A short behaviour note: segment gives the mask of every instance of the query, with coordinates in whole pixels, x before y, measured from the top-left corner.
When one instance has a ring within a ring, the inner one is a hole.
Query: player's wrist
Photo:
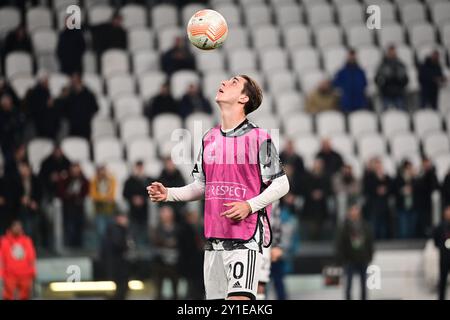
[[[249,201],[245,201],[246,204],[248,209],[248,215],[251,215],[253,213],[253,209],[250,202]]]

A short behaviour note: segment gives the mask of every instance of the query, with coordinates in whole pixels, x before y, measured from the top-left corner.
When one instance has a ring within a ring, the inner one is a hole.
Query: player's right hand
[[[159,182],[153,182],[151,185],[146,188],[148,192],[148,194],[152,202],[159,202],[166,201],[168,193],[167,189],[164,185]]]

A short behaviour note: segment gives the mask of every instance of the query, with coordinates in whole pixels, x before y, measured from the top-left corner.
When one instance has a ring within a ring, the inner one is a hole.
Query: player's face
[[[235,104],[239,102],[244,103],[248,101],[248,98],[243,92],[244,85],[246,81],[243,77],[236,76],[230,79],[222,81],[215,98],[216,102],[219,103],[224,102],[230,104]]]

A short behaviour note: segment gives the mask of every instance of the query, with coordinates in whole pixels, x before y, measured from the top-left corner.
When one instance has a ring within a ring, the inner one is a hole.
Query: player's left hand
[[[240,202],[236,202],[226,203],[223,205],[227,207],[231,207],[230,209],[222,213],[221,212],[221,216],[225,216],[226,217],[237,221],[241,221],[245,219],[251,212],[251,208],[248,202],[244,201]]]

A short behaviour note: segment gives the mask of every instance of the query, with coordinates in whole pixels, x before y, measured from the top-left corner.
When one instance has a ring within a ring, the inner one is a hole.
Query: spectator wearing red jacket
[[[36,256],[34,246],[31,238],[24,234],[23,227],[20,221],[17,220],[12,223],[10,228],[4,236],[0,240],[0,277],[3,277],[3,300],[13,300],[15,296],[17,290],[19,300],[26,300],[30,298],[32,285],[36,274],[35,264]]]

